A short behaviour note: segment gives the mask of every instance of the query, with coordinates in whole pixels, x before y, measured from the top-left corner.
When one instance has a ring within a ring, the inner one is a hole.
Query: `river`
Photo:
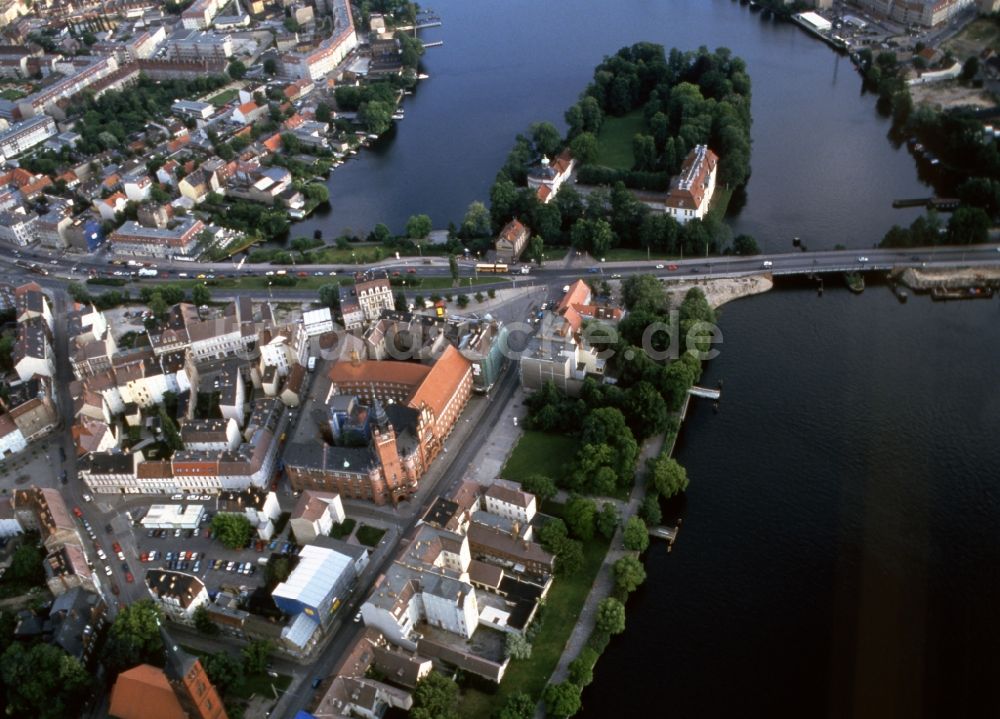
[[[996,301],[937,303],[920,296],[901,306],[886,287],[871,287],[860,297],[838,289],[818,297],[813,289],[792,287],[724,307],[721,324],[724,340],[720,356],[708,363],[702,385],[725,381],[719,414],[700,399],[684,425],[677,457],[692,478],[687,497],[665,510],[665,521],[685,518],[673,553],[656,539],[646,558],[648,582],[629,600],[626,633],[614,639],[597,666],[595,683],[583,693],[584,717],[647,716],[651,705],[678,717],[752,716],[845,717],[995,716],[998,709],[1000,549],[995,535],[1000,513],[997,373],[999,308]]]
[[[691,0],[606,2],[576,0],[571,4],[517,0],[495,3],[446,0],[432,3],[444,26],[424,31],[425,40],[443,40],[444,46],[427,50],[422,64],[429,77],[404,104],[406,118],[371,150],[365,151],[330,175],[330,209],[296,224],[289,236],[310,236],[319,228],[328,240],[346,231],[365,235],[378,221],[401,233],[410,214],[427,213],[437,228],[460,222],[470,201],[488,199],[489,189],[517,134],[541,119],[564,127],[563,114],[588,83],[598,61],[622,47],[644,39],[680,49],[727,46],[747,62],[753,85],[752,172],[745,205],[733,220],[733,231],[753,234],[767,251],[791,250],[791,238],[798,235],[809,248],[871,247],[894,222],[908,224],[919,211],[892,209],[892,198],[932,195],[918,177],[906,148],[894,148],[887,140],[889,122],[877,114],[873,96],[862,96],[860,79],[850,62],[794,25],[766,20],[733,0]]]
[[[871,287],[860,297],[829,285],[824,297],[795,283],[723,309],[723,354],[708,365],[704,384],[725,380],[720,413],[698,403],[683,428],[678,456],[691,475],[691,490],[665,514],[686,519],[674,552],[656,543],[645,558],[649,581],[629,602],[627,632],[613,640],[583,698],[585,716],[914,717],[998,714],[1000,562],[996,529],[1000,520],[997,359],[1000,354],[996,301],[936,304],[920,296],[901,306],[885,288]],[[447,0],[432,4],[445,25],[424,35],[445,45],[428,51],[423,65],[430,77],[405,104],[406,119],[376,147],[332,174],[330,212],[299,224],[292,236],[322,228],[327,239],[346,230],[365,234],[379,220],[400,231],[409,215],[426,211],[439,228],[460,220],[469,201],[483,199],[516,134],[538,119],[561,124],[562,112],[578,95],[602,56],[641,39],[684,48],[727,46],[746,60],[753,83],[753,170],[744,205],[731,220],[735,232],[751,232],[768,251],[790,250],[795,235],[811,249],[872,246],[893,223],[908,223],[917,213],[891,209],[892,198],[930,194],[906,151],[887,141],[888,128],[848,61],[792,25],[775,23],[730,0],[696,0],[548,3],[527,0],[487,3]]]

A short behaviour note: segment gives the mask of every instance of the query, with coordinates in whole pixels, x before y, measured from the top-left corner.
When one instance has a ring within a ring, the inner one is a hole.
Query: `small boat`
[[[859,294],[863,292],[865,288],[865,284],[863,275],[859,273],[852,273],[845,273],[845,280],[850,291]]]
[[[429,75],[422,73],[421,73],[417,75],[418,80],[425,80],[429,79]]]
[[[379,136],[374,133],[370,133],[366,136],[368,140],[377,140]]]
[[[402,120],[406,117],[405,116],[403,112],[397,112],[392,115],[392,119],[395,120]]]

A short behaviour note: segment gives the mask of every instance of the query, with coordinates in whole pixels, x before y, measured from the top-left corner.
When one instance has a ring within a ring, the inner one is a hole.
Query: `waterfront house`
[[[686,157],[678,176],[673,180],[665,201],[666,212],[678,222],[683,225],[690,220],[703,218],[709,207],[716,185],[718,158],[706,145],[697,145]]]

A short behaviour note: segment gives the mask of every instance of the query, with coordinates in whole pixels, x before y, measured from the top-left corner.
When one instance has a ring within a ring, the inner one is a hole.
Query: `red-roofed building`
[[[365,403],[373,419],[370,445],[366,448],[331,447],[313,442],[295,445],[285,453],[285,468],[293,488],[300,490],[335,491],[347,498],[364,498],[379,504],[407,498],[417,490],[418,482],[437,455],[442,451],[444,441],[453,429],[470,396],[473,385],[472,364],[453,345],[448,346],[432,366],[398,361],[361,361],[339,362],[328,372],[331,383],[328,402],[334,407],[353,404],[355,396]]]
[[[564,149],[556,158],[551,161],[544,157],[540,164],[529,171],[527,178],[528,187],[536,190],[536,195],[543,204],[550,201],[556,194],[563,183],[568,180],[575,166],[575,161],[568,149]]]
[[[682,225],[690,220],[703,218],[709,207],[716,185],[717,168],[719,159],[706,145],[698,145],[686,157],[679,174],[672,182],[665,201],[666,212]]]
[[[247,125],[251,124],[265,115],[268,111],[267,106],[258,106],[254,101],[242,104],[233,112],[232,117],[234,121]]]
[[[506,224],[499,234],[495,244],[496,255],[499,262],[516,262],[526,246],[531,233],[529,229],[516,218]]]

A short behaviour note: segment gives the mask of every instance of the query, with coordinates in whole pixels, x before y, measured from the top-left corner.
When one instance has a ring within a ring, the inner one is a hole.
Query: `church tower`
[[[184,709],[192,719],[228,719],[222,700],[206,674],[198,658],[187,654],[177,645],[161,623],[160,630],[166,653],[166,665],[164,671]]]

